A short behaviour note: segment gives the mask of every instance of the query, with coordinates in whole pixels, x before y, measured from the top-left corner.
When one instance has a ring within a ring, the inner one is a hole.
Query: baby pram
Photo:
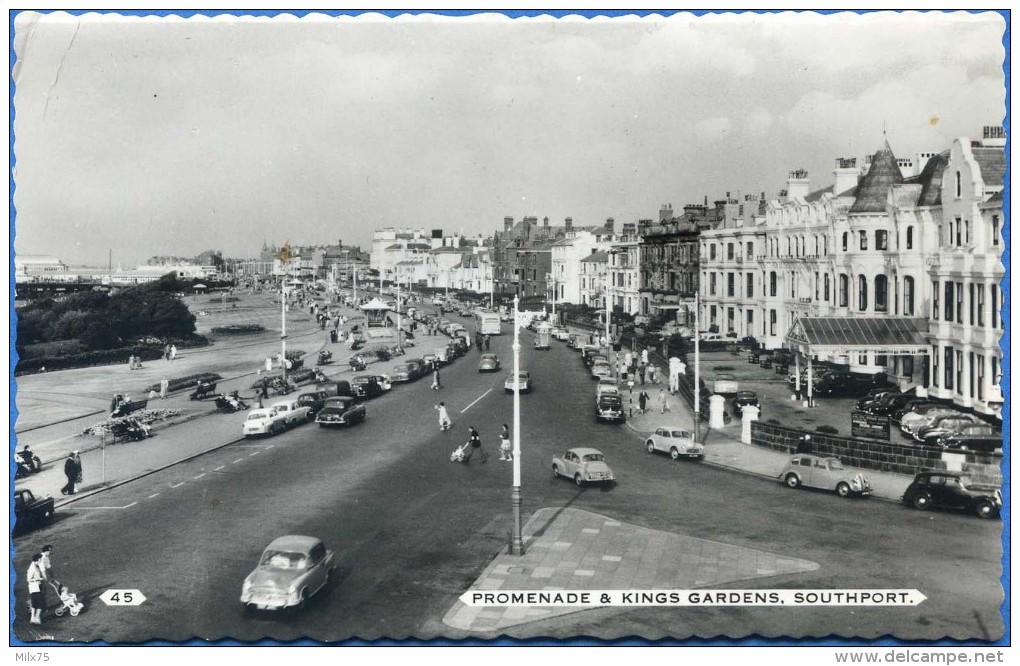
[[[451,462],[460,462],[467,463],[473,452],[469,441],[454,450],[451,454],[450,458]]]
[[[61,617],[65,612],[69,612],[71,616],[78,616],[84,606],[78,599],[76,594],[70,592],[66,586],[58,584],[53,584],[61,600],[61,605],[55,611],[56,616]]]

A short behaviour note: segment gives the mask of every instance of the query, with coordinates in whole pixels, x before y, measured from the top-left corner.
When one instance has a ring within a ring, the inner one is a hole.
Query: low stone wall
[[[1002,456],[998,454],[967,452],[952,452],[921,446],[902,445],[870,440],[856,439],[788,428],[755,421],[751,432],[752,444],[791,454],[795,452],[801,437],[806,434],[811,436],[812,451],[817,454],[837,457],[846,465],[860,468],[911,475],[924,469],[942,469],[965,471],[978,482],[1002,485],[1001,468]]]

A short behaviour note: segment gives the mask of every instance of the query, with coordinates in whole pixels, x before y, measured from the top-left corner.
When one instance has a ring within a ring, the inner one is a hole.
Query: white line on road
[[[223,469],[224,469],[225,466],[221,465],[221,466],[214,468],[214,471],[219,471]]]
[[[241,462],[244,459],[237,459],[231,462],[233,463],[234,464]]]
[[[113,510],[121,510],[129,508],[137,504],[137,501],[125,506],[79,506],[75,508],[82,509],[90,509]]]
[[[197,475],[192,478],[196,480],[205,476],[205,473],[201,473]]]
[[[462,415],[465,412],[482,399],[493,390],[491,388],[484,393],[462,410],[461,411]]]
[[[257,455],[261,452],[256,450],[256,451],[251,452],[249,455],[250,457],[253,456]]]
[[[184,482],[179,482],[181,483],[173,484],[172,483],[171,488],[176,488],[181,486],[184,485]]]
[[[158,493],[151,494],[153,495],[148,496],[149,499],[157,497],[160,493],[156,492]]]

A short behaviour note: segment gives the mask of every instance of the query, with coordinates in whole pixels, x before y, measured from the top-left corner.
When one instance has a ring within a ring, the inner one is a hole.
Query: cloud
[[[713,143],[727,138],[732,129],[732,123],[729,118],[721,117],[716,117],[703,120],[697,123],[694,128],[695,136],[698,141],[704,143]]]
[[[756,135],[764,134],[772,127],[773,121],[773,116],[767,109],[759,107],[755,109],[750,110],[744,122],[744,124],[749,134]]]

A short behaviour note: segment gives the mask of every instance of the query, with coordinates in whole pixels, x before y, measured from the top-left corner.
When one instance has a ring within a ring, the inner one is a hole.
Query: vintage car
[[[860,473],[850,473],[838,458],[804,454],[797,454],[790,459],[779,475],[779,481],[790,488],[807,487],[830,490],[844,498],[852,495],[866,496],[871,494],[872,489],[867,479]]]
[[[392,389],[392,385],[388,376],[386,375],[374,375],[378,384],[384,393]]]
[[[14,505],[16,521],[15,530],[20,532],[34,526],[40,526],[49,522],[52,518],[54,511],[54,499],[50,497],[37,499],[29,489],[17,489],[14,494]]]
[[[510,373],[505,381],[504,386],[506,393],[512,393],[515,389],[522,393],[530,393],[532,389],[532,379],[529,371],[519,371],[516,381],[513,372]]]
[[[552,469],[554,478],[562,476],[573,479],[578,486],[593,482],[606,483],[611,483],[615,481],[615,477],[611,469],[606,463],[601,451],[591,448],[570,448],[561,456],[555,456],[552,460]]]
[[[673,460],[684,458],[699,460],[704,459],[704,446],[695,442],[693,433],[674,427],[659,427],[646,439],[645,446],[649,453],[660,452],[668,453]]]
[[[760,409],[761,407],[759,399],[756,392],[747,390],[737,391],[734,401],[734,407],[733,411],[735,416],[741,416],[745,406],[753,406]]]
[[[962,472],[929,470],[917,473],[901,498],[903,503],[923,511],[933,507],[962,510],[974,513],[979,517],[989,519],[998,516],[1003,503],[1001,490],[993,485],[976,483],[968,476]]]
[[[612,377],[613,374],[611,366],[608,361],[597,361],[592,365],[591,374],[592,378],[597,380],[599,379]]]
[[[359,375],[352,378],[351,383],[356,398],[363,399],[371,399],[383,394],[383,389],[380,385],[375,375]]]
[[[921,427],[914,434],[914,439],[928,446],[936,446],[939,438],[959,431],[969,426],[985,426],[990,432],[990,426],[972,414],[961,414],[939,418],[929,425]]]
[[[447,345],[435,348],[434,356],[438,364],[444,365],[450,362],[453,357],[452,350]]]
[[[328,585],[334,570],[333,553],[316,537],[291,535],[278,538],[269,544],[263,552],[256,567],[243,581],[240,600],[248,611],[256,609],[304,608],[311,597]]]
[[[326,400],[329,396],[327,392],[323,391],[312,391],[298,395],[298,401],[299,405],[309,407],[309,418],[314,417],[323,406]]]
[[[366,417],[366,409],[364,405],[356,402],[354,398],[348,397],[329,398],[325,405],[319,412],[316,418],[316,422],[321,427],[348,425],[364,421]]]
[[[912,437],[922,428],[933,424],[940,418],[948,416],[955,416],[964,414],[960,411],[943,405],[920,413],[910,413],[905,415],[901,418],[900,425],[901,432]]]
[[[818,396],[849,397],[864,397],[871,391],[875,389],[890,389],[894,388],[884,373],[869,374],[850,372],[832,372],[819,379],[813,387],[813,395]]]
[[[311,410],[309,405],[300,403],[298,399],[286,399],[273,403],[270,407],[274,409],[287,427],[293,427],[312,420]]]
[[[286,430],[285,417],[271,407],[267,408],[257,408],[249,411],[243,424],[242,428],[244,437],[248,438],[257,435],[273,435]]]
[[[937,445],[948,449],[960,451],[969,451],[992,452],[1003,447],[1003,434],[987,425],[965,427],[960,431],[939,437],[937,441]]]
[[[480,372],[496,372],[500,370],[500,362],[498,356],[492,353],[485,353],[480,356],[478,370]]]
[[[728,395],[737,394],[739,387],[738,383],[733,374],[722,373],[717,376],[713,386],[713,392],[720,395]]]
[[[596,398],[604,394],[611,394],[620,395],[620,390],[618,384],[612,377],[603,377],[598,380],[596,387]]]
[[[407,362],[395,365],[391,370],[389,374],[392,383],[397,383],[410,382],[419,378],[419,371],[417,366]]]
[[[622,399],[618,392],[616,393],[603,393],[596,398],[596,420],[616,422],[621,423],[625,421],[624,409]]]
[[[567,328],[561,327],[557,327],[553,329],[552,334],[555,339],[562,341],[569,341],[571,335]]]

